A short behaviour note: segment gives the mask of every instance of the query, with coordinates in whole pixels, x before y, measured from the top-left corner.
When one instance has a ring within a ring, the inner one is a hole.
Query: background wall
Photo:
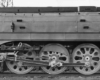
[[[27,7],[36,6],[63,6],[61,7],[66,6],[100,6],[100,0],[13,0],[13,4],[14,6],[18,6],[22,7],[21,6],[26,7],[29,6]]]

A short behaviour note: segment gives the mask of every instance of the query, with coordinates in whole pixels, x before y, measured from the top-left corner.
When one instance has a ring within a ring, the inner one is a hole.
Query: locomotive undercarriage
[[[44,73],[53,74],[70,73],[80,73],[86,75],[90,75],[98,72],[100,68],[100,51],[99,42],[45,42],[38,42],[18,41],[14,41],[16,42],[11,42],[3,44],[1,44],[0,49],[0,56],[1,72],[7,72],[8,70],[16,74],[24,74],[32,72],[35,73]]]

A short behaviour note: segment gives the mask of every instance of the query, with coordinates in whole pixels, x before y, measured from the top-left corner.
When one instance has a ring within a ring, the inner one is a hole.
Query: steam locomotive
[[[25,74],[30,73],[30,72],[35,70],[37,73],[37,69],[43,72],[50,74],[60,74],[65,72],[70,73],[74,71],[84,75],[91,75],[98,72],[100,69],[100,44],[99,46],[100,40],[100,7],[90,6],[82,6],[78,7],[10,7],[0,8],[0,70],[1,72],[7,70],[11,71],[12,73],[19,74]]]

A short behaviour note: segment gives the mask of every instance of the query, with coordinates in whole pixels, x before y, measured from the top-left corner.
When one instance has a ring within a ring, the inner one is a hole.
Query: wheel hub
[[[89,62],[90,60],[90,56],[85,56],[85,61]]]
[[[88,55],[87,54],[84,58],[85,62],[84,60],[85,63],[86,68],[87,67],[91,67],[90,66],[91,57]]]
[[[62,66],[62,64],[59,60],[59,59],[57,55],[54,55],[51,57],[50,58],[49,66],[54,67],[58,66]]]
[[[53,56],[49,59],[52,61],[49,62],[49,66],[53,67],[56,66],[57,61],[57,57],[55,56]]]
[[[86,56],[85,59],[85,61],[90,61],[90,56]]]
[[[22,62],[18,62],[17,64],[19,67],[23,66],[23,63]]]

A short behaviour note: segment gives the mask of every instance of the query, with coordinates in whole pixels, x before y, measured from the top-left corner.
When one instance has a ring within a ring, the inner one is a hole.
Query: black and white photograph
[[[0,80],[100,80],[100,0],[0,0]]]

